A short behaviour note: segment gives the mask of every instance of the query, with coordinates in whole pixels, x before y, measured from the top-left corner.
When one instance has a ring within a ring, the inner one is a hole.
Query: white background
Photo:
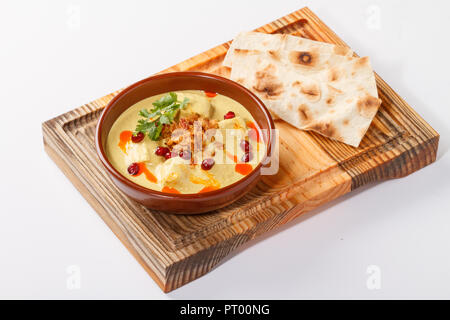
[[[449,55],[450,7],[447,1],[242,1],[197,1],[2,1],[0,5],[0,173],[0,298],[143,298],[147,299],[210,298],[450,298],[450,157],[449,153],[450,119]],[[43,151],[41,127],[42,122],[143,78],[230,39],[239,31],[253,29],[300,8],[308,6],[360,55],[370,55],[375,70],[442,135],[436,163],[408,177],[364,187],[242,247],[207,275],[169,294],[162,292],[50,159]],[[367,267],[377,265],[381,273],[381,289],[369,291]],[[81,272],[81,287],[72,291],[67,287],[68,266],[76,266]]]

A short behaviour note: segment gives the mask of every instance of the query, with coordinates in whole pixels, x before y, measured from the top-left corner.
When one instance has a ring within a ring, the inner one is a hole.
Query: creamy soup
[[[192,194],[213,191],[227,186],[238,181],[251,172],[265,156],[265,147],[260,130],[252,116],[243,105],[228,97],[218,94],[195,90],[186,90],[167,93],[147,98],[135,104],[120,115],[113,125],[107,138],[106,151],[109,161],[121,174],[137,184],[150,189],[170,193]]]

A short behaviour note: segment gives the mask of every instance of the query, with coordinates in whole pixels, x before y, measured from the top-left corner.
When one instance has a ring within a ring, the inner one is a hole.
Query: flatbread
[[[222,64],[228,67],[232,67],[232,62],[234,58],[234,50],[239,49],[265,51],[305,51],[314,50],[321,54],[333,54],[345,56],[353,56],[353,51],[347,47],[321,42],[315,41],[301,37],[284,34],[268,34],[256,32],[241,32],[233,41]]]
[[[261,98],[274,116],[283,120],[300,129],[314,131],[332,139],[357,147],[366,133],[381,104],[378,94],[375,77],[368,57],[360,58],[353,58],[353,52],[346,48],[293,36],[277,34],[273,35],[252,32],[240,33],[232,43],[223,64],[231,67],[231,78],[248,88]]]
[[[312,130],[332,139],[343,142],[357,148],[369,127],[379,108],[381,101],[378,96],[375,77],[368,57],[359,58],[338,54],[322,46],[310,46],[308,50],[294,50],[289,48],[297,48],[291,43],[285,41],[277,50],[273,50],[274,46],[267,50],[245,49],[237,48],[242,44],[236,44],[230,57],[229,63],[232,67],[230,78],[240,83],[258,95],[275,116],[302,130]]]

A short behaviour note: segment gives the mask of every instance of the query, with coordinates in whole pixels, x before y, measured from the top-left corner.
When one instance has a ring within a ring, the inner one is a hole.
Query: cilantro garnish
[[[135,134],[141,132],[148,135],[151,140],[157,141],[159,138],[164,125],[172,123],[179,110],[185,107],[185,106],[189,101],[186,97],[182,102],[178,102],[178,98],[176,93],[171,92],[151,104],[155,107],[149,111],[143,108],[138,114],[146,119],[139,119],[135,130]]]

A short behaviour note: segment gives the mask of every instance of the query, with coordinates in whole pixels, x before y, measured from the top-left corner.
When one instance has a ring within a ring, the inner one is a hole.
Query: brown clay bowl
[[[105,148],[108,133],[116,119],[128,108],[139,101],[155,95],[178,90],[203,90],[211,92],[216,92],[236,100],[248,109],[263,132],[263,136],[267,151],[267,157],[271,155],[274,123],[268,111],[262,102],[251,92],[239,84],[230,80],[215,75],[197,72],[176,72],[153,76],[138,82],[121,91],[105,108],[98,122],[95,137],[96,150],[101,162],[117,187],[124,193],[131,198],[149,208],[166,212],[181,214],[190,214],[203,213],[224,207],[239,199],[254,187],[260,177],[262,165],[267,159],[263,160],[252,172],[235,183],[215,191],[198,194],[169,194],[145,188],[131,181],[121,174],[114,168],[106,157]]]

